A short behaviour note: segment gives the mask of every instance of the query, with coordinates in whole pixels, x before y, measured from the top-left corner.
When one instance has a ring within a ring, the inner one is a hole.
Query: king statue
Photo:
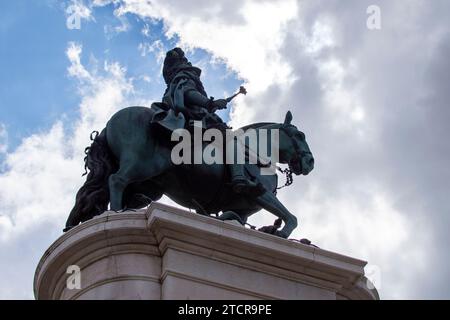
[[[297,218],[277,199],[278,177],[275,170],[272,174],[262,174],[262,168],[268,165],[286,174],[288,185],[292,183],[292,175],[307,175],[314,169],[314,159],[303,132],[292,124],[293,116],[288,110],[282,123],[264,122],[251,124],[237,130],[245,134],[251,130],[259,137],[268,132],[276,132],[278,138],[276,163],[246,162],[242,164],[236,161],[194,164],[189,163],[175,164],[170,156],[175,144],[170,137],[179,130],[194,131],[200,129],[203,133],[212,128],[223,134],[231,130],[215,112],[226,108],[229,102],[239,94],[247,94],[243,86],[237,94],[225,99],[215,99],[208,96],[200,79],[201,70],[190,63],[181,48],[175,48],[167,52],[163,67],[163,76],[167,86],[161,102],[153,102],[150,108],[137,106],[121,109],[112,116],[101,133],[94,131],[91,135],[92,144],[85,150],[86,181],[77,193],[74,206],[66,222],[64,232],[108,210],[119,212],[144,208],[164,195],[181,205],[193,209],[199,214],[215,217],[222,220],[235,220],[245,226],[249,217],[263,208],[279,218],[273,226],[261,227],[260,231],[287,238],[297,226]],[[253,150],[245,141],[245,151],[257,153],[256,158],[260,159],[259,149],[262,145],[267,151],[275,145],[266,139],[259,139],[258,150]],[[223,155],[228,160],[229,150],[235,149],[237,141],[227,142]],[[277,163],[286,164],[289,168],[281,169]],[[201,152],[209,146],[203,144]]]

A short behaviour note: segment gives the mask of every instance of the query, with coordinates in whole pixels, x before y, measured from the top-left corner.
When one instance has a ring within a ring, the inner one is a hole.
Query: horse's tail
[[[87,178],[85,183],[79,190],[76,196],[75,204],[67,220],[66,225],[65,232],[82,222],[90,219],[95,216],[100,214],[107,210],[110,198],[108,182],[109,176],[118,170],[118,166],[117,161],[108,146],[106,135],[106,128],[99,135],[97,131],[91,132],[91,138],[92,142],[91,146],[85,149],[86,158],[84,158],[86,171],[83,176],[87,174]]]

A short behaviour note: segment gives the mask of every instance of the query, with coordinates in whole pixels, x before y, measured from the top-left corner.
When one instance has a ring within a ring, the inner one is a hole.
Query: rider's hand
[[[217,110],[226,109],[228,101],[227,103],[226,99],[218,99],[213,101],[212,104],[213,109]]]

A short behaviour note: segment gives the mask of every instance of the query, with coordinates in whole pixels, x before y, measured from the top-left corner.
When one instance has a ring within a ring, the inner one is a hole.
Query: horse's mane
[[[296,126],[291,124],[276,123],[270,122],[261,122],[259,123],[255,123],[241,127],[240,129],[241,129],[244,131],[251,129],[260,129],[265,127],[269,128],[269,127],[282,128],[290,129],[294,129],[298,130]],[[275,128],[270,128],[272,129],[274,129]]]
[[[281,124],[279,124],[271,122],[261,122],[259,123],[255,123],[244,126],[239,129],[241,129],[245,131],[251,129],[259,129],[266,126],[276,125],[280,125],[281,127]]]

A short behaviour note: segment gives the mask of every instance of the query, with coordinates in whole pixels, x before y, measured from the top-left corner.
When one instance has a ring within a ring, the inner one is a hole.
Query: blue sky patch
[[[17,0],[0,2],[0,70],[0,123],[4,125],[8,132],[8,150],[12,151],[18,146],[23,138],[50,128],[54,122],[61,119],[68,124],[78,117],[78,108],[81,98],[76,89],[77,85],[76,80],[68,76],[67,71],[69,64],[66,53],[69,42],[76,42],[83,46],[81,62],[88,70],[98,63],[101,67],[105,61],[118,63],[127,69],[126,77],[133,78],[133,84],[136,91],[148,98],[160,99],[165,88],[164,82],[161,76],[161,59],[158,60],[158,50],[167,50],[177,45],[178,41],[176,36],[168,40],[164,33],[163,21],[144,20],[133,14],[127,14],[120,17],[114,16],[114,4],[92,9],[93,20],[81,20],[80,29],[69,29],[66,25],[67,15],[65,11],[70,2]],[[235,91],[242,82],[225,64],[211,61],[211,55],[204,50],[196,49],[188,54],[192,62],[204,69],[203,79],[205,87],[209,95],[220,98]],[[221,111],[220,114],[225,121],[229,120],[228,111]]]

